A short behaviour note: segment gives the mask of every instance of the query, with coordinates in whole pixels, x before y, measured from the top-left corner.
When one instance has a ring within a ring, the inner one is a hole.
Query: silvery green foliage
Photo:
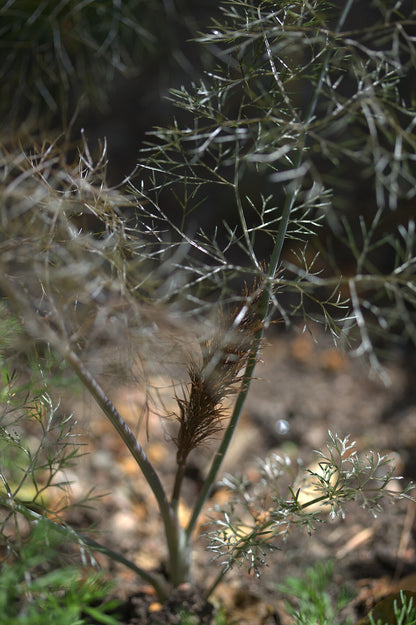
[[[321,0],[280,2],[236,0],[222,4],[222,17],[198,40],[212,48],[218,59],[217,67],[192,87],[172,91],[172,99],[184,112],[186,122],[155,130],[141,174],[148,172],[147,195],[160,203],[171,193],[190,228],[217,206],[225,222],[211,234],[194,233],[192,247],[201,251],[218,283],[239,273],[229,258],[239,258],[245,271],[262,273],[280,228],[285,228],[293,253],[286,253],[273,285],[290,296],[273,298],[274,309],[288,322],[298,317],[322,322],[335,338],[350,339],[356,355],[368,357],[374,370],[382,373],[373,345],[379,334],[415,341],[415,243],[412,207],[416,193],[415,148],[415,100],[411,85],[416,67],[414,31],[415,10],[404,0],[393,4],[377,1],[366,6],[372,17],[363,25],[361,2],[350,0],[336,7]],[[351,259],[345,277],[338,268],[337,249],[341,247]]]
[[[410,485],[399,494],[396,489],[389,488],[393,480],[402,479],[394,475],[394,469],[389,458],[372,451],[360,455],[348,437],[342,438],[329,432],[329,439],[324,449],[316,452],[318,462],[317,468],[305,470],[300,463],[294,463],[289,457],[273,454],[258,463],[258,479],[255,483],[244,477],[226,476],[222,483],[230,492],[230,501],[225,508],[217,507],[208,533],[210,544],[209,548],[225,569],[245,565],[258,576],[266,562],[267,553],[276,548],[283,548],[285,537],[298,526],[310,532],[326,518],[344,517],[346,504],[356,502],[375,516],[382,510],[381,501],[387,497],[398,498],[406,497],[414,486]]]

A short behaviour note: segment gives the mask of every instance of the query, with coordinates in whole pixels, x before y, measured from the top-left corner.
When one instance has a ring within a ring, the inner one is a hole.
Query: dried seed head
[[[234,310],[226,317],[222,314],[218,330],[210,340],[204,342],[201,347],[202,355],[201,363],[191,362],[188,368],[190,386],[182,398],[176,398],[179,408],[177,419],[180,425],[178,435],[174,440],[177,446],[177,464],[184,464],[189,453],[221,429],[224,416],[224,399],[231,394],[238,392],[241,387],[242,377],[241,372],[252,355],[254,345],[263,326],[263,322],[257,311],[261,291],[256,283],[253,288],[244,287],[243,296],[243,304]]]

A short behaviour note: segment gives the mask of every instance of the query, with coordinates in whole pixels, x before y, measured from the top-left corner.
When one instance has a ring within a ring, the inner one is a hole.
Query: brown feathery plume
[[[222,429],[224,410],[223,402],[226,397],[239,391],[242,378],[240,373],[247,363],[256,336],[262,328],[263,322],[256,310],[261,294],[261,289],[256,281],[250,289],[246,284],[243,290],[243,303],[225,318],[222,314],[220,327],[213,337],[201,345],[202,356],[201,363],[192,362],[188,367],[190,385],[183,398],[175,397],[179,407],[179,413],[176,417],[179,423],[179,431],[174,441],[177,447],[177,462],[178,468],[172,497],[172,501],[177,503],[187,460],[190,452]]]

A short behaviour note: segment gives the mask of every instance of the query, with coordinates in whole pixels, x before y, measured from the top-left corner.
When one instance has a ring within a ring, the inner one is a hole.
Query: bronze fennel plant
[[[345,26],[358,2],[349,0],[339,10],[319,0],[287,2],[233,0],[223,5],[222,17],[200,41],[212,46],[219,59],[218,68],[189,90],[177,90],[172,96],[188,115],[189,125],[156,129],[143,152],[136,174],[119,189],[109,189],[105,181],[105,149],[95,161],[85,140],[79,151],[79,164],[71,167],[57,142],[41,142],[19,152],[5,146],[1,154],[2,175],[1,258],[0,287],[4,298],[21,320],[28,337],[46,342],[64,359],[119,434],[152,491],[160,511],[167,548],[167,576],[148,571],[86,536],[77,536],[66,524],[51,520],[58,531],[129,566],[165,600],[175,587],[192,580],[191,557],[194,530],[236,429],[253,375],[265,329],[276,313],[287,322],[297,315],[318,317],[335,338],[358,340],[357,353],[367,355],[374,369],[381,372],[365,313],[375,316],[376,330],[393,330],[401,317],[409,337],[415,339],[414,298],[415,243],[413,221],[391,233],[380,229],[384,217],[402,200],[414,200],[414,103],[401,95],[402,82],[414,68],[414,11],[402,16],[398,2],[394,11],[377,2],[379,23],[357,31]],[[177,312],[201,322],[212,309],[212,293],[223,299],[213,332],[200,340],[201,355],[190,357],[183,393],[176,392],[176,473],[170,498],[143,448],[86,362],[95,342],[111,343],[128,334],[146,357],[146,338],[154,329],[153,313],[161,308],[174,317]],[[270,538],[281,538],[296,521],[310,528],[314,518],[293,488],[286,497],[274,491],[272,510],[254,514],[249,533],[227,514],[215,530],[212,548],[227,556],[223,567],[206,594],[233,564],[247,561],[257,573]],[[320,460],[325,472],[316,478],[317,500],[329,502],[335,514],[345,501],[363,498],[361,502],[375,507],[392,478],[385,459],[375,453],[362,462],[346,439],[331,435],[327,454]],[[305,248],[297,248],[297,264],[282,257],[285,242],[314,239],[325,217],[352,250],[356,268],[353,277],[319,275]],[[376,211],[370,224],[361,218],[360,240],[356,242],[347,216],[334,205],[345,172],[352,163],[361,167],[375,195]],[[178,505],[189,455],[212,436],[220,439],[187,526],[179,525]],[[202,193],[218,186],[237,217],[237,225],[221,224],[225,238],[191,230],[188,219],[200,206]],[[41,514],[19,501],[14,490],[6,487],[0,502],[35,523]],[[285,461],[275,457],[262,466],[268,488],[274,489],[285,469]],[[374,265],[370,254],[380,248],[395,251],[394,267],[385,274]],[[180,226],[162,206],[169,192],[184,211]],[[298,299],[286,308],[278,293],[293,292]],[[384,482],[375,489],[372,479],[380,468],[386,469]],[[229,285],[235,279],[249,284],[240,296]],[[228,478],[228,485],[247,502],[242,485]],[[230,418],[225,419],[224,402],[231,395],[234,402]],[[262,190],[244,187],[246,176]],[[93,232],[83,221],[94,216]],[[317,308],[310,314],[307,301]]]

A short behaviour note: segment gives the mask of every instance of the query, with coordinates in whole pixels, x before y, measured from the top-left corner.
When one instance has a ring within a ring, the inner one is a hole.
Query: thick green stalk
[[[257,334],[243,375],[242,388],[236,400],[231,418],[220,445],[211,465],[210,470],[201,490],[193,511],[192,516],[186,529],[188,540],[191,540],[191,536],[200,513],[209,495],[237,426],[248,392],[255,368],[263,334],[263,328]],[[286,196],[279,228],[269,264],[265,280],[265,287],[259,305],[258,313],[260,320],[266,321],[269,312],[272,283],[280,262],[281,255],[294,203],[300,187],[300,183],[289,188]],[[314,115],[325,76],[327,71],[332,49],[328,49],[320,73],[313,96],[305,113],[304,131],[293,166],[294,171],[300,167],[304,155],[303,150],[308,130],[308,126]],[[339,33],[355,0],[348,0],[338,22],[335,33]]]
[[[189,572],[189,559],[187,550],[184,546],[183,531],[178,521],[177,511],[169,502],[159,478],[143,449],[130,429],[97,382],[72,350],[68,349],[63,355],[71,366],[85,387],[94,398],[119,434],[139,466],[158,503],[164,526],[169,555],[169,571],[172,583],[174,587],[187,580]]]
[[[177,510],[180,496],[181,488],[185,474],[186,466],[186,461],[179,463],[177,469],[173,489],[172,491],[171,504],[174,509]]]

